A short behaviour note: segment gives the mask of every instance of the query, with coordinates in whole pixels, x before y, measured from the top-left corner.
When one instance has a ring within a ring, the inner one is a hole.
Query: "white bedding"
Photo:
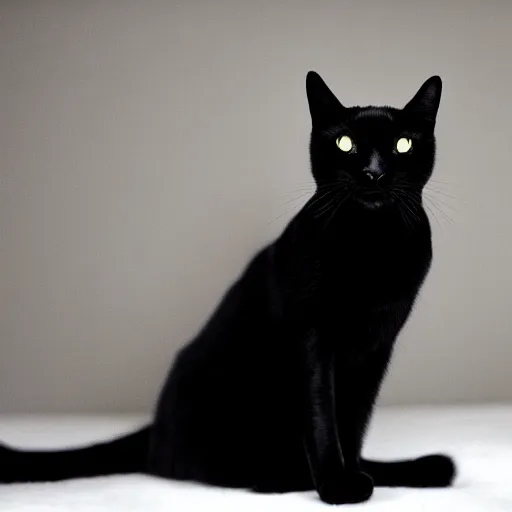
[[[466,512],[481,511],[512,512],[512,406],[473,406],[444,408],[386,408],[377,411],[369,436],[366,452],[368,456],[383,458],[420,455],[429,452],[445,451],[456,457],[460,471],[454,488],[445,490],[377,489],[370,503],[346,507],[351,511],[386,512]],[[284,511],[300,512],[326,509],[313,492],[282,495],[258,495],[243,491],[209,488],[204,486],[165,481],[141,475],[127,475],[69,481],[61,483],[0,486],[0,512],[42,511],[47,512],[112,512],[117,511],[136,512],[180,512],[217,511],[221,512]],[[146,418],[139,416],[0,416],[0,439],[19,446],[49,448],[76,446],[126,432],[145,423]]]

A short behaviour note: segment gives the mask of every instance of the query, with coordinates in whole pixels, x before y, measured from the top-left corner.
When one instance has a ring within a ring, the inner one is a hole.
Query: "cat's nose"
[[[385,175],[384,164],[379,154],[374,150],[367,165],[363,168],[363,173],[369,181],[373,182],[374,185],[382,181],[383,176]]]
[[[363,169],[363,172],[368,179],[376,184],[378,182],[384,177],[385,173],[381,168],[375,168],[367,167]]]

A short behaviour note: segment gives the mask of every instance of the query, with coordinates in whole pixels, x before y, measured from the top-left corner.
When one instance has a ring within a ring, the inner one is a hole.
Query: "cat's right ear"
[[[414,97],[410,100],[404,108],[404,111],[408,111],[420,116],[435,125],[436,118],[440,103],[442,88],[442,82],[440,76],[434,76],[425,81]]]
[[[313,128],[316,129],[324,129],[339,123],[344,115],[345,107],[339,101],[331,91],[320,76],[315,71],[310,71],[307,75],[306,84],[306,88]]]

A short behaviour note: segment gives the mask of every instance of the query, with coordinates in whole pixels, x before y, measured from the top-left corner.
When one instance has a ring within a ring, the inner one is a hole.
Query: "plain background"
[[[434,232],[435,262],[415,311],[399,341],[381,403],[406,404],[512,400],[512,296],[511,167],[512,71],[510,65],[512,1],[340,1],[294,1],[2,0],[0,6],[0,412],[81,411],[150,411],[176,350],[197,332],[223,292],[258,248],[275,237],[311,192],[307,147],[310,125],[304,85],[308,69],[317,69],[344,104],[405,104],[429,75],[440,74],[445,82],[438,124],[438,162],[428,199]]]

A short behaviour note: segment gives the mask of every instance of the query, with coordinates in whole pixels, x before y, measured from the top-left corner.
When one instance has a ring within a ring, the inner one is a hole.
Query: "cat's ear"
[[[442,89],[442,82],[440,76],[433,76],[424,82],[416,94],[404,108],[404,111],[411,112],[421,116],[428,121],[435,123],[436,117],[440,102]]]
[[[314,128],[322,129],[339,123],[344,116],[345,108],[339,101],[331,91],[320,76],[315,71],[311,71],[307,74],[306,85],[307,94],[312,122]]]

